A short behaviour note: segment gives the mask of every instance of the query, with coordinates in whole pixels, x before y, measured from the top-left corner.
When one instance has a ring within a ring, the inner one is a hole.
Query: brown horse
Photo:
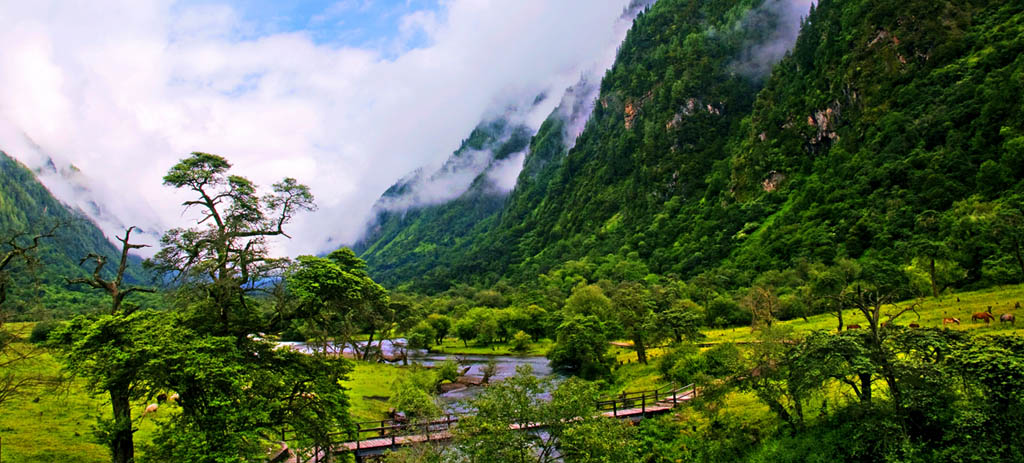
[[[988,312],[980,312],[972,315],[972,322],[980,320],[984,320],[987,325],[989,323],[995,319],[994,315]]]
[[[907,326],[910,328],[920,328],[920,325],[917,323],[911,323]]]
[[[959,325],[961,321],[957,318],[943,318],[942,322],[944,325],[947,324],[955,324]]]
[[[859,329],[861,328],[860,325],[856,324],[848,324],[846,328],[848,330],[846,331]]]
[[[1015,323],[1015,315],[1010,313],[1005,313],[1007,314],[1002,314],[1000,317],[1000,323],[1010,322],[1013,326]]]

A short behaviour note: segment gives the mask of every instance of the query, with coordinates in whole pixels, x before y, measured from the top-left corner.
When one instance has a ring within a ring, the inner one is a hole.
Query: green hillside
[[[498,212],[479,223],[456,247],[436,249],[428,261],[412,255],[407,262],[385,265],[372,253],[364,255],[379,280],[420,290],[440,291],[455,283],[493,284],[503,279],[521,285],[570,261],[618,256],[656,274],[690,278],[708,272],[728,274],[732,286],[748,286],[758,274],[808,261],[829,265],[841,259],[856,259],[906,267],[935,276],[936,287],[979,287],[1022,280],[1020,253],[1024,164],[1022,5],[1000,2],[900,1],[821,1],[803,22],[795,47],[765,75],[763,63],[778,46],[789,2],[661,0],[636,20],[603,82],[596,110],[574,147],[566,155],[557,119],[549,119],[534,138],[517,187]],[[415,248],[423,236],[410,231],[408,247]]]
[[[44,239],[35,253],[39,265],[26,266],[22,261],[16,261],[8,270],[12,283],[5,309],[16,319],[47,317],[49,311],[58,316],[65,316],[69,313],[90,311],[101,305],[108,305],[107,299],[91,289],[67,286],[64,279],[91,275],[92,268],[79,267],[79,260],[92,251],[111,256],[111,261],[120,256],[120,249],[116,249],[96,226],[81,214],[70,210],[52,196],[31,171],[17,161],[0,152],[0,232],[5,242],[20,232],[30,237],[58,226],[53,239]],[[134,258],[129,277],[136,281],[147,281],[138,259]],[[10,247],[4,242],[0,251],[7,251]]]

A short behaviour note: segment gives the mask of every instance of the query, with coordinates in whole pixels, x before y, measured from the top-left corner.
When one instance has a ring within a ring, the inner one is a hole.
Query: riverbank
[[[510,356],[539,357],[545,356],[555,342],[550,339],[542,339],[538,341],[530,343],[527,349],[522,351],[516,351],[510,343],[495,343],[488,345],[478,345],[472,342],[466,343],[454,338],[447,338],[439,345],[434,345],[429,348],[430,352],[435,354],[452,355]]]

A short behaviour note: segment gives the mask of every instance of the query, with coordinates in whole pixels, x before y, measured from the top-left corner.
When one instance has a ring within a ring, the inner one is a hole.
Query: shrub
[[[521,330],[514,334],[511,341],[512,349],[517,352],[524,352],[528,350],[532,339],[530,335]]]
[[[36,324],[33,328],[29,337],[29,341],[34,344],[40,344],[48,340],[50,333],[61,324],[59,322],[50,320],[51,321],[43,321]]]

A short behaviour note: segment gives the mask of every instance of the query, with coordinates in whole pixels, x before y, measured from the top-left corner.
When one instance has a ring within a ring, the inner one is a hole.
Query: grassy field
[[[908,312],[894,322],[900,326],[916,323],[922,327],[945,328],[956,330],[970,330],[977,333],[991,333],[1024,335],[1024,310],[1014,308],[1019,300],[1024,306],[1024,285],[1016,285],[962,293],[918,300],[902,301],[893,306],[883,307],[882,314],[887,314],[915,303],[920,304],[916,314]],[[616,361],[612,380],[604,390],[610,393],[651,389],[667,385],[657,368],[658,358],[667,350],[663,348],[648,349],[649,365],[638,364],[635,351],[624,342],[614,346],[609,351]],[[776,323],[792,328],[797,336],[817,330],[835,331],[837,326],[836,318],[832,313],[808,317],[807,321],[797,319]],[[703,330],[706,343],[735,342],[748,342],[756,339],[748,326],[731,328]],[[1019,315],[1022,320],[1021,327],[997,321],[989,324],[980,321],[971,323],[971,314],[985,311],[990,306],[996,317],[1004,313]],[[844,314],[844,324],[854,323],[866,327],[867,321],[858,310],[846,310]],[[741,406],[748,398],[738,395],[728,401],[727,407]],[[962,322],[958,325],[942,323],[942,318],[957,318]],[[831,401],[840,401],[841,397],[831,397]]]
[[[467,346],[460,340],[453,338],[446,338],[441,345],[435,345],[430,348],[431,352],[442,354],[459,355],[487,355],[528,356],[544,356],[553,345],[553,341],[549,339],[542,339],[536,342],[531,343],[529,349],[524,352],[517,352],[513,350],[511,345],[507,343],[495,343],[485,346],[481,346],[471,342]]]
[[[886,305],[882,311],[884,320],[884,314],[893,313],[897,307],[902,309],[915,303],[921,305],[917,311],[920,317],[908,311],[894,323],[904,326],[916,322],[922,327],[944,327],[957,330],[970,330],[978,332],[1024,335],[1024,309],[1013,309],[1018,301],[1024,304],[1024,285],[1016,285],[950,295],[944,295],[938,299],[932,298],[898,302],[895,307]],[[837,327],[836,317],[832,314],[823,314],[810,317],[805,321],[798,319],[778,323],[790,327],[797,333],[818,330],[828,330],[835,331]],[[740,342],[753,340],[753,336],[749,327],[739,327],[704,331],[708,342]],[[984,312],[990,305],[997,321],[990,324],[982,322],[971,322],[971,314],[979,312]],[[867,321],[858,310],[845,310],[844,315],[844,324],[852,323],[867,326]],[[1003,313],[1012,313],[1022,318],[1022,326],[1000,323],[997,318]],[[961,323],[943,325],[942,318],[958,318]]]
[[[97,416],[111,417],[109,402],[102,397],[89,397],[80,379],[58,390],[42,387],[32,388],[0,405],[0,462],[97,462],[110,461],[106,447],[95,443],[92,431]],[[345,384],[349,391],[353,419],[358,421],[375,420],[386,416],[389,406],[386,402],[375,400],[370,397],[391,396],[391,385],[402,373],[402,367],[375,363],[355,362],[354,368]],[[140,402],[135,405],[133,412],[138,430],[135,435],[136,447],[151,440],[161,414],[173,413],[174,405],[162,405],[157,414],[143,417],[143,412],[148,403]],[[45,353],[20,365],[18,371],[54,376],[59,373],[60,365],[52,355]],[[27,339],[33,323],[6,324],[20,337]]]
[[[79,380],[60,390],[53,390],[47,387],[38,387],[27,390],[25,394],[14,397],[0,406],[0,437],[2,441],[1,462],[96,462],[109,461],[109,455],[106,448],[93,442],[92,429],[98,416],[109,418],[111,414],[109,402],[99,397],[90,397],[84,390],[83,383]],[[147,402],[135,403],[133,412],[138,430],[135,435],[136,443],[149,441],[157,425],[155,418],[162,413],[167,414],[168,406],[162,406],[156,415],[142,417]],[[60,367],[55,358],[46,352],[29,362],[20,363],[17,370],[50,376],[57,376]],[[33,324],[7,324],[22,338],[26,338]]]
[[[350,401],[350,412],[354,421],[366,421],[379,420],[385,418],[391,406],[386,400],[377,400],[383,397],[389,397],[393,394],[391,387],[394,382],[405,370],[398,366],[378,363],[362,362],[355,362],[355,368],[349,375],[349,380],[344,382],[344,386],[349,389],[348,394]]]

